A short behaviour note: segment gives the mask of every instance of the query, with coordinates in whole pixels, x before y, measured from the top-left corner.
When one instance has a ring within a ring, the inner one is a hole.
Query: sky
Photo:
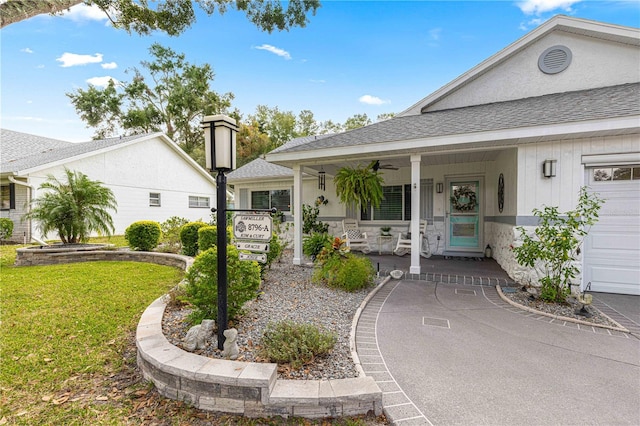
[[[82,122],[66,94],[93,85],[100,87],[110,79],[131,82],[131,69],[150,59],[149,47],[156,42],[186,56],[186,61],[196,65],[211,64],[215,74],[211,87],[215,92],[235,94],[231,109],[237,108],[245,117],[262,105],[297,114],[304,110],[312,111],[316,120],[339,123],[356,114],[365,114],[374,121],[382,113],[399,113],[518,39],[556,14],[560,14],[636,28],[640,26],[640,1],[528,0],[514,1],[324,1],[305,28],[269,33],[258,30],[241,12],[229,11],[223,15],[198,14],[196,23],[181,35],[174,37],[159,33],[143,36],[112,28],[99,10],[80,5],[61,16],[40,15],[0,29],[0,128],[74,142],[91,140],[94,131]]]

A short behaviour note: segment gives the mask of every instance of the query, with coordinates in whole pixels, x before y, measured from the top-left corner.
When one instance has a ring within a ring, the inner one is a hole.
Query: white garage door
[[[583,288],[590,282],[592,291],[625,294],[640,295],[640,165],[614,167],[595,167],[587,169],[590,189],[606,201],[600,211],[598,223],[593,226],[584,244]]]

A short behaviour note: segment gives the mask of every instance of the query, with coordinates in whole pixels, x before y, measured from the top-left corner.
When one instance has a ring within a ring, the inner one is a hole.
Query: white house
[[[361,227],[368,228],[373,246],[381,224],[412,228],[411,273],[420,273],[418,229],[420,217],[430,220],[429,239],[433,251],[439,254],[478,255],[490,244],[495,259],[512,277],[524,281],[537,278],[516,263],[510,246],[518,241],[517,226],[532,226],[538,223],[531,210],[547,205],[566,211],[575,208],[580,187],[587,186],[606,200],[597,225],[591,230],[582,255],[582,289],[590,282],[593,291],[640,294],[640,30],[558,15],[393,118],[359,129],[318,139],[297,140],[266,155],[266,161],[292,170],[290,177],[255,174],[252,179],[241,169],[228,177],[244,205],[250,205],[275,190],[288,190],[295,225],[294,263],[302,262],[301,208],[323,194],[330,202],[320,210],[326,220],[356,215]],[[385,200],[381,208],[355,213],[337,202],[331,176],[344,165],[366,164],[379,159],[385,182]],[[476,204],[455,207],[455,196],[462,191],[475,193]],[[326,172],[326,189],[318,189],[318,175]]]
[[[100,181],[113,191],[118,204],[117,212],[111,212],[115,228],[115,234],[122,234],[131,223],[141,220],[152,220],[160,223],[173,216],[194,220],[210,220],[210,209],[216,201],[216,186],[215,179],[166,136],[158,133],[76,143],[66,142],[2,129],[0,141],[1,158],[0,163],[0,187],[1,195],[0,216],[10,218],[14,223],[13,241],[29,242],[33,239],[58,238],[54,235],[40,235],[36,224],[22,220],[30,201],[40,195],[39,187],[51,175],[61,179],[65,168],[86,174],[90,179]]]

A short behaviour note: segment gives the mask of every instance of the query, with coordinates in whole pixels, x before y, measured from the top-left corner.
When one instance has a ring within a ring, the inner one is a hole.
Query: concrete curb
[[[534,309],[517,303],[506,297],[502,291],[501,287],[497,284],[496,289],[502,300],[517,308],[540,315],[560,320],[574,323],[582,325],[590,326],[608,329],[622,332],[629,333],[628,329],[624,327],[604,313],[599,312],[604,316],[617,326],[616,327],[584,321],[578,319],[556,315]]]

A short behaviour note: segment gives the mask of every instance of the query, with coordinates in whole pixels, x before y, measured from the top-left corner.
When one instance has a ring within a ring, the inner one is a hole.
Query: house
[[[518,243],[517,226],[531,227],[538,224],[532,210],[547,205],[566,211],[575,208],[580,188],[586,186],[606,200],[597,225],[593,227],[582,249],[581,289],[590,284],[593,291],[640,294],[640,31],[636,29],[559,15],[554,17],[393,118],[351,131],[284,146],[266,155],[267,162],[291,169],[291,178],[255,175],[253,181],[229,179],[246,203],[254,203],[254,192],[266,193],[272,190],[289,190],[294,223],[294,263],[302,263],[301,208],[322,193],[331,202],[321,208],[321,219],[357,218],[362,228],[368,228],[373,246],[381,224],[412,230],[411,273],[420,273],[418,228],[421,217],[429,221],[428,234],[432,252],[447,255],[478,256],[490,245],[494,258],[510,276],[521,281],[538,280],[534,272],[518,266],[510,246]],[[343,166],[364,165],[378,159],[383,174],[385,199],[381,208],[357,212],[337,202],[331,177]],[[326,174],[326,188],[318,188],[319,175]]]
[[[55,235],[40,235],[36,223],[21,220],[28,207],[30,201],[40,195],[39,187],[51,175],[62,179],[65,168],[86,174],[90,179],[100,181],[113,191],[118,204],[117,212],[111,212],[116,234],[122,235],[131,223],[141,220],[152,220],[160,223],[173,216],[194,220],[209,220],[212,200],[216,200],[216,180],[165,135],[158,133],[73,143],[2,129],[0,141],[1,158],[0,163],[0,188],[1,194],[0,217],[9,217],[14,223],[13,240],[20,242],[41,241],[58,237]]]

